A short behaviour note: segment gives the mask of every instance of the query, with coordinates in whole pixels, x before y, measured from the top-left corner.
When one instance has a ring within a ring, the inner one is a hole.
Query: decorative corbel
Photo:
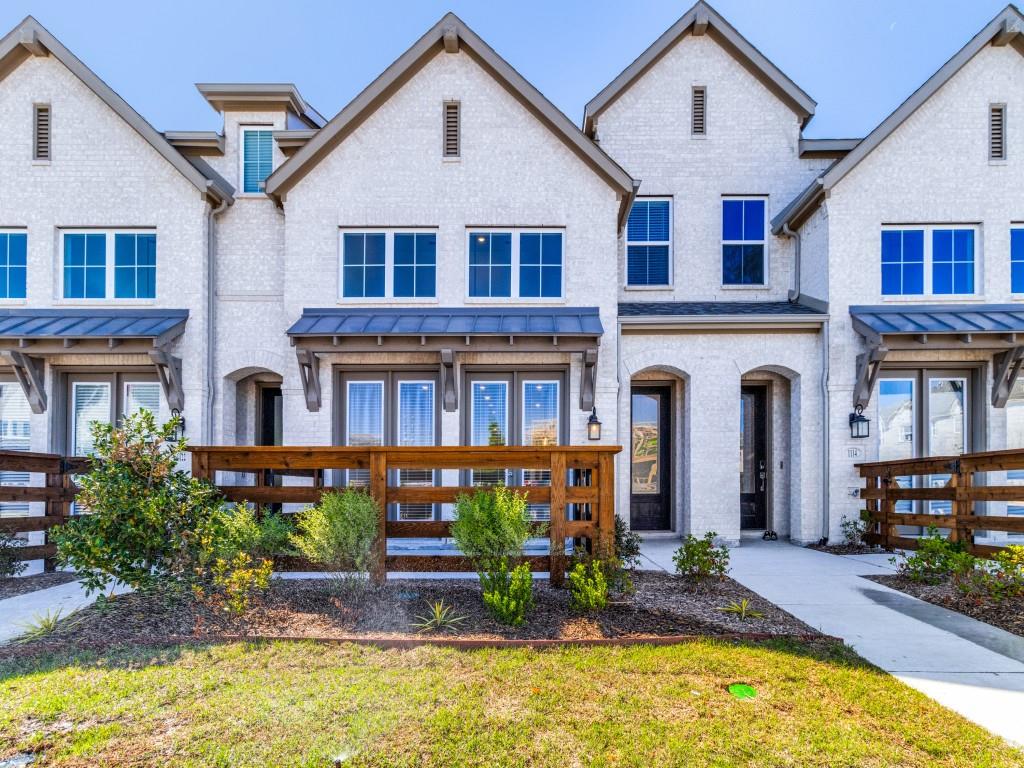
[[[993,382],[991,396],[991,402],[994,407],[1001,408],[1005,406],[1017,380],[1024,362],[1024,347],[1019,346],[995,355],[993,359]]]
[[[580,409],[584,411],[591,411],[594,407],[596,384],[596,369],[598,358],[598,348],[590,348],[583,351],[580,393]]]
[[[322,403],[319,373],[319,359],[314,351],[303,348],[296,349],[298,361],[300,377],[306,402],[307,410],[311,412],[319,412]]]
[[[876,346],[857,356],[857,376],[853,396],[853,402],[854,408],[866,408],[870,401],[871,394],[877,381],[882,364],[888,352],[887,348],[883,346]]]
[[[441,365],[440,369],[443,397],[443,407],[446,412],[454,412],[458,410],[458,394],[454,364],[455,362],[454,351],[450,349],[441,349],[440,354]]]
[[[154,365],[168,406],[171,410],[184,410],[184,397],[182,385],[182,363],[181,359],[172,355],[162,348],[156,348],[148,351],[148,353]]]
[[[40,414],[45,412],[47,408],[47,396],[45,390],[45,381],[42,361],[17,350],[10,350],[3,353],[11,363],[15,377],[24,392],[33,413]]]

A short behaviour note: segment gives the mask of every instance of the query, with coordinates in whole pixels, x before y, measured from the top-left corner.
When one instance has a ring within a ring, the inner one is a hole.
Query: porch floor
[[[781,542],[765,542],[759,539],[744,539],[741,547],[730,549],[731,577],[821,631],[841,637],[863,657],[942,704],[1013,743],[1024,746],[1024,639],[1015,635],[860,577],[895,571],[888,554],[839,556]],[[645,568],[673,571],[672,554],[679,545],[678,540],[654,539],[644,541],[641,551]]]

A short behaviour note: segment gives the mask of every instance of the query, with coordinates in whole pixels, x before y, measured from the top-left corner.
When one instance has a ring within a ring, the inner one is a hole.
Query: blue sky
[[[239,81],[295,82],[307,101],[330,118],[448,10],[455,12],[577,124],[586,103],[692,5],[688,0],[502,0],[378,0],[370,3],[347,0],[173,0],[4,0],[0,5],[0,28],[5,32],[31,13],[160,130],[220,129],[218,118],[194,89],[194,82]],[[811,137],[859,137],[865,135],[1005,6],[1003,0],[862,0],[715,0],[712,5],[819,104],[805,135]]]

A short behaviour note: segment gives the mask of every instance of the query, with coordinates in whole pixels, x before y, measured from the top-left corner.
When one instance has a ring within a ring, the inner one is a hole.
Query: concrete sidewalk
[[[94,602],[96,596],[87,597],[78,581],[66,583],[6,599],[0,600],[0,645],[24,633],[26,623],[32,622],[49,612],[51,615],[60,609],[62,617],[66,617],[75,611]]]
[[[837,556],[779,542],[744,540],[741,546],[731,550],[731,577],[820,631],[844,638],[860,655],[925,694],[1015,744],[1024,746],[1024,639],[978,621],[869,581],[860,576],[895,572],[888,555]],[[647,568],[673,571],[672,554],[679,545],[678,540],[647,540],[641,549]]]

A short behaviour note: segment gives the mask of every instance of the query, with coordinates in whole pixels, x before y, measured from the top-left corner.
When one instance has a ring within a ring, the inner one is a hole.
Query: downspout
[[[216,264],[215,260],[216,248],[215,217],[220,215],[229,205],[228,199],[222,198],[216,209],[212,205],[207,208],[207,335],[206,343],[207,351],[206,359],[207,379],[206,384],[208,394],[202,432],[202,441],[204,445],[211,445],[213,441],[214,402],[215,398],[215,344],[216,340],[215,317],[216,292],[215,285]]]
[[[799,233],[792,230],[787,222],[783,224],[781,232],[794,242],[794,272],[793,285],[788,294],[788,299],[790,303],[794,303],[798,302],[801,294],[801,238]]]

